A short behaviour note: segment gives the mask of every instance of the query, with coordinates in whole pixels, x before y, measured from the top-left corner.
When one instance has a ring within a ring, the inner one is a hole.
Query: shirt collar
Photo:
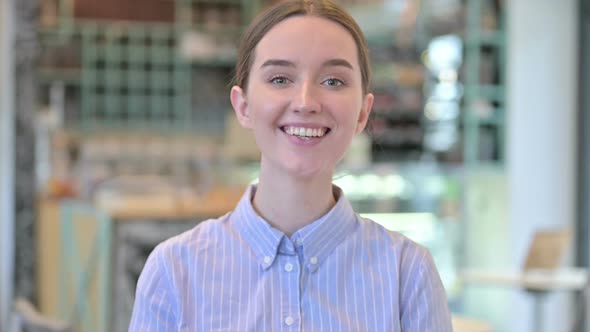
[[[344,242],[345,238],[354,231],[358,221],[350,203],[344,196],[341,189],[337,186],[333,186],[333,192],[334,196],[337,200],[335,206],[326,214],[317,220],[296,232],[293,237],[296,243],[300,241],[304,255],[304,263],[312,273],[329,257],[329,256],[339,244]],[[297,238],[302,239],[297,242]]]
[[[278,248],[284,235],[283,233],[273,227],[261,217],[257,213],[252,205],[252,198],[256,189],[256,185],[250,185],[245,192],[238,204],[235,210],[232,219],[234,226],[241,236],[248,244],[256,256],[262,268],[267,269],[271,266],[275,259],[278,252]]]
[[[335,205],[327,214],[296,232],[292,237],[295,243],[302,246],[304,263],[311,272],[315,271],[332,252],[354,229],[358,221],[349,201],[343,196],[341,188],[333,186],[334,196],[337,200]],[[287,240],[282,232],[274,228],[256,213],[252,205],[252,198],[256,189],[256,185],[251,185],[246,190],[235,210],[232,220],[236,229],[251,248],[262,268],[267,269],[272,265],[278,253],[282,241]]]

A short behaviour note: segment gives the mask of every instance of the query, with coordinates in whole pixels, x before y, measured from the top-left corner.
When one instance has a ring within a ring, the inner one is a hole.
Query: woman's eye
[[[333,87],[339,87],[344,85],[344,82],[338,79],[332,78],[325,80],[324,83],[325,85]]]
[[[282,76],[277,76],[279,77],[273,77],[270,81],[271,83],[276,84],[284,84],[288,83],[288,79],[287,78]]]

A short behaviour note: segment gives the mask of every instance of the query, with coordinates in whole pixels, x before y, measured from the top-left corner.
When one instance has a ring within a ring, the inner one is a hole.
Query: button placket
[[[277,256],[278,273],[281,279],[281,305],[279,322],[285,330],[298,330],[300,322],[299,312],[301,311],[301,301],[299,292],[300,284],[300,276],[301,264],[297,254],[293,255],[281,255]]]

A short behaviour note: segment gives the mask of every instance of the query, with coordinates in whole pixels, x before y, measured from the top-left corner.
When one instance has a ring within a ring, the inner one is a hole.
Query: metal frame
[[[583,266],[590,267],[590,224],[590,191],[590,134],[587,130],[590,126],[590,97],[585,93],[590,87],[590,0],[581,1],[580,39],[581,51],[580,55],[579,102],[578,141],[578,176],[579,182],[578,195],[578,263]]]
[[[579,82],[578,131],[578,174],[577,225],[576,229],[577,257],[577,264],[586,268],[590,267],[590,165],[590,134],[587,129],[590,128],[590,97],[586,93],[590,87],[590,0],[580,0],[580,35],[579,39],[580,51],[579,61],[580,71]],[[590,331],[590,327],[587,320],[585,313],[582,313],[582,320],[578,327],[579,331]]]
[[[76,119],[65,125],[68,129],[86,133],[99,130],[127,131],[131,130],[170,133],[199,131],[214,134],[223,129],[229,104],[218,105],[217,101],[211,102],[207,86],[193,78],[199,75],[199,69],[224,69],[230,71],[234,60],[223,57],[211,59],[185,59],[177,54],[184,37],[184,32],[199,31],[204,27],[198,22],[193,22],[192,7],[201,3],[240,6],[242,22],[248,22],[267,0],[175,0],[175,21],[170,23],[154,23],[146,24],[139,22],[79,19],[74,17],[72,0],[57,0],[58,24],[52,28],[43,28],[40,40],[49,48],[76,40],[79,46],[81,70],[60,69],[48,70],[42,74],[42,82],[46,85],[56,80],[66,81],[67,86],[79,92],[79,108]],[[221,36],[229,38],[242,27],[236,27],[235,31],[231,29],[220,31]],[[196,91],[202,94],[195,97]]]
[[[190,65],[176,56],[174,49],[177,39],[176,32],[171,25],[163,24],[157,25],[133,24],[126,30],[113,24],[113,28],[92,23],[77,23],[82,32],[81,107],[81,124],[84,130],[101,124],[111,128],[121,127],[125,129],[135,127],[157,129],[190,129],[191,120],[190,105]],[[144,66],[150,66],[151,70],[145,70]],[[150,45],[146,45],[146,39]]]
[[[480,24],[484,0],[467,0],[466,4],[467,14],[467,22],[465,48],[465,86],[463,116],[464,130],[464,159],[466,164],[474,166],[482,163],[490,163],[490,161],[480,160],[479,153],[479,141],[482,124],[492,124],[497,128],[498,152],[498,165],[503,166],[505,159],[505,89],[504,85],[505,73],[505,57],[506,51],[505,20],[504,11],[500,12],[498,17],[499,23],[497,30],[492,32],[483,32]],[[481,85],[480,80],[481,46],[490,46],[499,51],[499,83],[494,85]],[[489,119],[479,119],[476,113],[475,104],[481,99],[496,102],[500,105],[494,109],[494,116]]]
[[[0,125],[0,331],[8,331],[11,323],[14,281],[14,156],[14,142],[15,138],[14,125],[14,62],[13,45],[14,35],[13,22],[14,2],[10,0],[0,0]]]

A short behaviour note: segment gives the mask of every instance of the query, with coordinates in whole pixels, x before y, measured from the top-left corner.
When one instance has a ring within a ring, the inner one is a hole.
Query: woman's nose
[[[320,107],[319,98],[317,88],[312,83],[304,82],[300,86],[295,94],[293,102],[294,110],[295,112],[304,113],[316,113],[321,111]]]

